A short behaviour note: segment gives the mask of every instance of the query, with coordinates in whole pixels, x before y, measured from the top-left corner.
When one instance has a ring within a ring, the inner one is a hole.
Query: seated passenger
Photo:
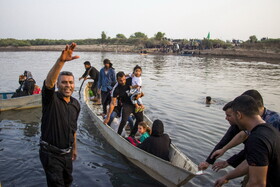
[[[163,124],[161,120],[156,120],[153,122],[152,129],[152,133],[150,137],[146,138],[144,142],[138,145],[137,147],[165,160],[168,161],[169,161],[169,153],[171,140],[167,134],[163,134],[164,132],[164,128]]]
[[[30,95],[34,94],[33,93],[36,82],[33,78],[31,72],[27,71],[24,71],[23,77],[22,75],[20,75],[19,80],[20,87],[15,91],[17,92],[13,94],[12,98],[17,97],[25,96]]]
[[[147,123],[143,121],[144,122],[140,122],[138,125],[138,131],[141,135],[140,140],[141,144],[146,138],[150,137],[151,131],[151,130]]]
[[[35,85],[33,93],[33,95],[36,94],[41,94],[41,90],[39,86],[37,85]]]

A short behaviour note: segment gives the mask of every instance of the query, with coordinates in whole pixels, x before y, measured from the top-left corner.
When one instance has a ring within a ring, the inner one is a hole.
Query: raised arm
[[[213,158],[217,158],[216,159],[222,156],[227,150],[240,144],[246,140],[248,136],[244,131],[240,131],[230,142],[221,149],[220,149],[216,151],[211,155],[211,159]]]
[[[61,55],[57,60],[55,64],[53,66],[49,72],[45,81],[45,84],[48,89],[49,89],[53,88],[61,70],[64,65],[65,62],[73,60],[79,58],[79,56],[72,56],[72,54],[77,44],[73,43],[69,46],[70,45],[66,45],[65,49],[62,51]]]

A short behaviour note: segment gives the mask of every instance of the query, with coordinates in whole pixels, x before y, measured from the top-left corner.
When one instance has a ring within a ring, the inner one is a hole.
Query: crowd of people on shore
[[[230,126],[225,134],[209,155],[206,160],[198,165],[198,170],[206,170],[211,164],[214,171],[218,171],[226,167],[231,166],[236,168],[216,181],[215,186],[218,187],[237,177],[245,176],[243,182],[242,186],[279,186],[280,182],[280,114],[265,108],[262,96],[257,90],[247,90],[232,101],[227,103],[223,108]],[[69,46],[67,45],[58,59],[49,72],[44,82],[42,89],[42,111],[40,149],[40,159],[46,174],[48,186],[70,186],[73,180],[72,173],[73,168],[72,161],[77,158],[77,140],[76,136],[77,126],[77,122],[80,111],[80,104],[72,95],[74,88],[74,75],[70,72],[61,70],[66,62],[79,58],[79,56],[71,56],[77,44],[73,43]],[[91,87],[92,99],[96,104],[102,104],[102,113],[98,115],[102,115],[105,125],[111,125],[112,121],[117,117],[121,117],[117,132],[120,136],[128,121],[130,125],[130,134],[128,140],[134,145],[169,162],[169,152],[171,141],[170,137],[164,133],[164,126],[162,120],[155,120],[150,128],[143,118],[143,113],[145,107],[141,99],[144,95],[142,88],[142,68],[138,65],[133,68],[133,73],[127,75],[122,71],[116,73],[112,63],[108,58],[103,61],[104,67],[99,71],[91,65],[89,61],[84,62],[85,72],[78,80],[91,78],[94,81]],[[32,95],[35,89],[35,82],[30,72],[26,71],[20,78],[20,88],[16,93],[24,93],[27,95]],[[227,150],[241,143],[245,145],[244,150],[225,161],[216,162]],[[206,97],[206,104],[212,104],[211,97]],[[134,139],[137,132],[140,134],[140,139]],[[55,84],[58,90],[55,92]],[[41,93],[38,89],[36,93]]]

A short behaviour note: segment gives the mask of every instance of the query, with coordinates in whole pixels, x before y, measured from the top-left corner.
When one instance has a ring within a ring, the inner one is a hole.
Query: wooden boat
[[[5,93],[0,93],[0,111],[15,110],[28,109],[32,108],[41,107],[42,106],[41,101],[41,94],[32,95],[20,97],[15,98],[11,98],[11,95],[14,93],[8,92],[3,92]]]
[[[103,120],[101,116],[97,115],[102,111],[100,105],[93,105],[92,101],[89,100],[89,86],[87,85],[84,90],[84,100],[90,115],[96,126],[107,141],[110,144],[118,151],[126,157],[130,161],[156,180],[169,187],[175,186],[179,186],[183,185],[197,175],[201,174],[198,170],[197,166],[173,144],[171,144],[170,155],[170,162],[164,160],[160,158],[146,152],[134,146],[129,142],[121,136],[116,133],[110,126],[103,124]],[[151,126],[152,123],[151,120],[144,115],[144,120]]]

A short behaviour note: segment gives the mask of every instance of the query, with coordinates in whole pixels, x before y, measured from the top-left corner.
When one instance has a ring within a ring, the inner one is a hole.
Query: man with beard
[[[112,91],[112,97],[107,116],[104,121],[104,124],[108,124],[111,115],[116,105],[117,107],[117,98],[122,104],[122,117],[119,128],[118,129],[118,134],[121,134],[124,127],[131,113],[133,113],[136,119],[135,125],[134,125],[132,130],[131,131],[130,135],[133,136],[137,133],[138,127],[138,123],[142,121],[143,121],[143,112],[139,112],[135,113],[135,107],[131,101],[130,97],[128,96],[127,91],[129,91],[132,84],[132,79],[130,78],[126,79],[124,72],[118,72],[117,75],[117,84]]]
[[[92,64],[88,61],[85,61],[84,64],[85,69],[86,69],[84,73],[79,79],[79,81],[82,79],[84,79],[84,81],[88,79],[88,75],[90,79],[94,80],[94,81],[91,87],[91,90],[94,96],[95,96],[93,101],[99,101],[99,102],[95,104],[100,104],[100,94],[98,94],[98,85],[99,71],[94,67],[90,65]]]
[[[66,61],[70,61],[79,58],[79,56],[72,56],[73,51],[77,44],[73,43],[70,46],[66,45],[66,47],[57,61],[49,72],[42,88],[42,112],[41,129],[40,150],[39,152],[42,165],[46,174],[47,182],[48,186],[70,186],[73,180],[72,173],[72,160],[75,160],[77,156],[76,135],[77,125],[77,121],[80,110],[80,105],[78,101],[71,96],[74,90],[74,75],[70,72],[64,71],[60,72]],[[57,80],[57,85],[58,91],[55,91],[55,84]]]
[[[243,95],[238,97],[233,101],[232,106],[233,111],[234,119],[238,126],[242,130],[247,130],[250,134],[245,145],[245,151],[246,159],[234,170],[230,172],[216,181],[215,186],[218,187],[228,182],[228,180],[236,178],[244,175],[248,173],[249,179],[247,186],[279,186],[280,182],[280,133],[272,125],[268,124],[263,120],[259,114],[259,109],[257,104],[255,100],[251,97],[247,95]]]
[[[211,158],[212,153],[222,148],[234,138],[236,134],[238,134],[240,131],[238,127],[235,123],[233,119],[233,112],[231,107],[232,103],[232,102],[233,101],[229,102],[223,107],[223,111],[225,112],[226,117],[225,119],[229,122],[230,126],[225,134],[218,144],[217,144],[209,155],[206,161],[200,163],[198,167],[200,171],[201,170],[206,170],[209,166],[210,164],[214,164],[214,163],[216,160],[216,158]],[[234,159],[229,159],[229,160],[221,162],[216,163],[212,168],[217,171],[218,171],[220,167],[225,167],[229,165],[235,167],[240,163],[239,161],[237,165],[236,164]]]

